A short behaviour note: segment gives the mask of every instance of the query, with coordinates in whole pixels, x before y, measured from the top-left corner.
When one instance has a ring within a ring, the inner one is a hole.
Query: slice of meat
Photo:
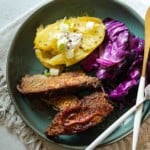
[[[51,124],[46,131],[46,134],[49,136],[56,136],[62,134],[71,134],[78,133],[84,131],[93,126],[94,126],[99,123],[109,114],[113,111],[114,107],[108,102],[108,98],[106,94],[101,92],[95,92],[88,96],[85,96],[75,107],[68,109],[66,109],[58,113],[54,118]]]
[[[100,82],[98,78],[89,76],[82,72],[65,72],[67,73],[62,73],[62,74],[58,76],[54,76],[46,77],[45,75],[39,74],[30,76],[28,75],[22,77],[21,82],[17,87],[18,91],[22,93],[22,94],[26,94],[45,93],[50,93],[48,94],[54,93],[58,93],[64,91],[73,91],[77,89],[84,88],[96,88],[100,86]]]
[[[69,108],[71,108],[77,106],[77,105],[79,101],[78,97],[77,97],[74,95],[60,95],[62,96],[57,96],[50,98],[52,97],[48,98],[42,98],[41,100],[47,104],[49,106],[53,106],[54,109],[58,111],[63,110]]]

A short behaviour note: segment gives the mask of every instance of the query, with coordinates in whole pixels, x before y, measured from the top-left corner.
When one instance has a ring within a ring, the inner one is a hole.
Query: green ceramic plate
[[[7,65],[7,79],[9,91],[11,95],[14,104],[17,110],[20,115],[24,120],[35,132],[48,141],[52,143],[53,139],[49,139],[45,136],[44,131],[50,123],[52,118],[55,113],[52,109],[39,109],[29,100],[24,96],[17,92],[16,85],[22,75],[39,73],[43,72],[44,68],[39,62],[36,58],[34,53],[33,46],[33,42],[35,35],[37,27],[41,24],[45,24],[51,23],[65,16],[69,17],[72,16],[81,16],[86,14],[97,17],[104,18],[109,17],[120,20],[125,23],[134,34],[142,38],[144,32],[143,21],[135,12],[126,6],[117,2],[110,0],[57,0],[43,6],[39,9],[25,21],[18,31],[15,37],[9,53]],[[87,145],[93,140],[105,129],[113,122],[123,113],[128,109],[125,109],[121,112],[116,112],[106,119],[102,124],[95,127],[83,133],[71,136],[61,136],[57,138],[56,142],[64,146],[71,148],[75,148],[79,149],[83,148]],[[128,134],[132,130],[133,124],[133,116],[132,116],[123,124],[104,141],[101,145],[110,143],[118,140]],[[149,103],[144,104],[143,120],[148,112]]]

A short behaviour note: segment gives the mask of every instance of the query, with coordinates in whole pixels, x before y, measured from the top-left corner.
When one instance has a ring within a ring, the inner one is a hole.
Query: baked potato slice
[[[48,25],[44,28],[40,27],[37,31],[36,36],[34,42],[35,51],[36,55],[39,60],[44,66],[48,68],[55,67],[61,65],[70,66],[77,63],[82,60],[90,54],[103,42],[105,34],[105,27],[103,23],[99,18],[85,16],[83,17],[72,18],[66,19],[66,18],[59,20],[52,24]],[[63,41],[64,43],[61,42]]]

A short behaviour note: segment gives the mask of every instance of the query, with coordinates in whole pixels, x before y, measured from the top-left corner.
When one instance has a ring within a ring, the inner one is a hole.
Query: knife
[[[144,54],[142,70],[142,72],[140,80],[137,94],[136,105],[140,102],[143,101],[144,97],[144,92],[146,76],[146,71],[148,59],[150,48],[150,7],[149,7],[146,13],[145,20],[145,39]],[[136,150],[138,139],[140,125],[142,116],[143,104],[136,110],[134,121],[133,135],[132,146],[132,150]]]

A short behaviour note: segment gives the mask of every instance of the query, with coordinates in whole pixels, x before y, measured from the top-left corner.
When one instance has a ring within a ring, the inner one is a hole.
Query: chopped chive
[[[65,44],[63,43],[61,43],[58,48],[60,51],[64,51],[65,49]]]
[[[50,72],[47,68],[44,72],[44,75],[48,77],[50,76]]]

